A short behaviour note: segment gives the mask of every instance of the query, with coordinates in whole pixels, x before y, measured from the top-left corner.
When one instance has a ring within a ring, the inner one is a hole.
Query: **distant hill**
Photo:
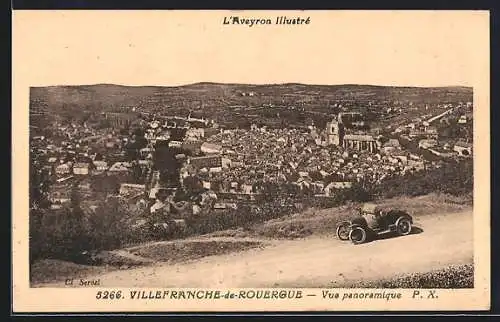
[[[401,87],[347,84],[343,85],[310,85],[293,83],[260,85],[244,84],[225,84],[205,82],[186,85],[169,87],[155,86],[127,86],[106,84],[67,86],[32,87],[30,93],[30,107],[37,110],[42,109],[55,110],[75,108],[93,111],[106,110],[116,108],[130,108],[134,107],[147,111],[157,109],[194,109],[200,110],[204,109],[216,111],[231,106],[258,106],[262,104],[293,105],[299,105],[305,107],[315,107],[328,105],[333,102],[352,101],[367,101],[390,102],[397,101],[421,103],[464,101],[472,101],[472,87]]]

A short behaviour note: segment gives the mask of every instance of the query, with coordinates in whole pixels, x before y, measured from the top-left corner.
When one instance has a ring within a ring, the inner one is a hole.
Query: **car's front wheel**
[[[412,229],[412,225],[410,219],[402,217],[398,219],[396,223],[396,230],[398,234],[398,235],[403,236],[410,234]]]
[[[349,234],[350,230],[349,225],[350,227],[350,222],[343,222],[338,225],[336,230],[336,234],[339,239],[343,241],[349,240]]]
[[[366,230],[360,227],[356,227],[352,229],[351,230],[349,234],[349,238],[353,244],[360,244],[366,241],[367,235]]]

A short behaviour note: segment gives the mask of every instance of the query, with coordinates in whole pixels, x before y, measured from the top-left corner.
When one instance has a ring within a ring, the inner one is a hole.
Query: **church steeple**
[[[329,145],[333,144],[334,145],[341,145],[343,138],[343,133],[342,124],[339,123],[335,117],[331,121],[326,124],[326,127],[327,141]]]

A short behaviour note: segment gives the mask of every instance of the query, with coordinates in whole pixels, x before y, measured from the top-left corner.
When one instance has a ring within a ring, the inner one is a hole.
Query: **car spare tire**
[[[349,234],[349,238],[353,244],[361,244],[365,242],[367,237],[367,235],[366,230],[361,227],[355,227],[353,228],[352,228]]]

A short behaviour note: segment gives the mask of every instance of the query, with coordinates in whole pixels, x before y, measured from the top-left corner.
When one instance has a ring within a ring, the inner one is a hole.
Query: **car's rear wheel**
[[[350,227],[350,222],[346,222],[343,222],[338,225],[336,230],[336,234],[339,239],[343,241],[349,240],[349,236],[350,230],[349,225]]]
[[[365,229],[364,229],[360,227],[356,227],[352,229],[351,230],[349,234],[349,238],[353,244],[360,244],[366,241],[367,234]]]
[[[410,234],[412,229],[412,225],[410,219],[402,217],[398,219],[396,223],[396,230],[398,234],[398,235],[403,236]]]

